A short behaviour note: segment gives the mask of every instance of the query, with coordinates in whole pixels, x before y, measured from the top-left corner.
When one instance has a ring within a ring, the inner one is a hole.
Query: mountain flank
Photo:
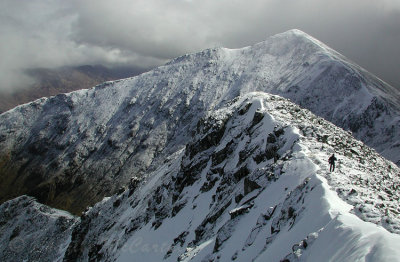
[[[172,155],[192,141],[200,120],[211,112],[221,109],[230,101],[254,91],[275,94],[287,98],[317,115],[352,133],[354,137],[362,141],[390,160],[398,164],[400,159],[400,114],[397,91],[312,37],[298,30],[292,30],[272,37],[261,43],[241,49],[214,48],[176,58],[165,65],[135,77],[121,80],[106,82],[93,88],[41,99],[15,108],[0,115],[0,198],[2,202],[24,194],[32,196],[42,203],[78,214],[104,197],[112,195],[128,184],[132,176],[141,179],[156,170]]]

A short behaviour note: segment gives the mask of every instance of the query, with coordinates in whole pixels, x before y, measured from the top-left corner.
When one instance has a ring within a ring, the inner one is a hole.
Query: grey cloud
[[[18,78],[17,71],[25,68],[100,63],[108,65],[128,64],[146,67],[155,66],[177,56],[215,46],[224,46],[234,48],[250,45],[263,40],[269,36],[293,28],[298,28],[312,35],[379,76],[393,85],[400,87],[400,77],[397,71],[399,67],[400,55],[398,44],[400,39],[400,3],[394,0],[358,0],[354,1],[300,0],[250,0],[246,1],[232,0],[132,0],[72,0],[68,1],[56,0],[3,0],[0,7],[0,41],[9,43],[0,47],[0,55],[5,58],[0,63],[0,89],[18,84],[12,84],[24,79],[23,74]]]

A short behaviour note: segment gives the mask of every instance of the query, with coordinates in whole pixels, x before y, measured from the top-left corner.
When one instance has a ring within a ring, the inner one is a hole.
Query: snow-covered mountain
[[[103,84],[94,88],[43,99],[21,106],[0,115],[0,189],[2,200],[18,197],[0,204],[0,260],[5,261],[356,261],[400,261],[400,168],[380,155],[376,151],[399,163],[399,94],[393,89],[311,37],[297,30],[291,30],[251,47],[235,50],[220,48],[180,57],[161,67],[136,77]],[[35,196],[39,202],[78,213],[96,202],[79,217],[46,206],[23,194]],[[327,160],[333,152],[338,158],[335,171],[330,173]],[[371,149],[353,136],[376,148]]]
[[[347,130],[351,130],[356,138],[360,139],[389,159],[399,164],[400,155],[399,136],[400,119],[399,108],[400,94],[394,89],[347,60],[315,39],[298,30],[292,30],[272,37],[254,46],[234,50],[223,48],[210,49],[199,53],[182,56],[156,69],[133,78],[105,83],[94,88],[42,99],[18,107],[0,115],[0,201],[26,194],[36,197],[40,202],[71,211],[77,214],[106,196],[115,193],[134,176],[140,177],[157,169],[167,158],[190,142],[198,121],[208,113],[225,106],[226,102],[253,91],[260,91],[279,95],[290,99],[301,106]]]
[[[0,90],[0,113],[4,112],[19,105],[32,101],[42,97],[47,97],[82,89],[89,88],[106,81],[114,80],[138,75],[148,70],[127,67],[111,69],[105,67],[101,65],[81,65],[83,66],[69,67],[64,67],[52,69],[44,68],[34,68],[26,71],[27,76],[35,80],[33,83],[18,88],[12,92],[8,91]]]
[[[19,228],[28,228],[32,231],[42,232],[43,226],[30,222],[32,216],[37,216],[37,209],[32,213],[32,201],[25,197],[5,202],[0,208],[6,215],[1,218],[0,231],[2,250],[9,252],[1,258],[32,261],[38,258],[34,252],[20,252],[37,246],[37,251],[48,255],[47,245],[59,244],[58,252],[50,257],[62,261],[359,261],[400,261],[400,214],[399,201],[400,169],[340,128],[283,98],[260,92],[253,92],[232,99],[200,119],[190,142],[183,148],[170,155],[152,172],[130,183],[129,189],[105,199],[86,211],[79,219],[73,219],[55,210],[43,212],[42,217],[63,217],[64,233],[57,237],[58,242],[53,240],[60,227],[58,223],[49,223],[44,228],[50,233],[48,238],[39,238],[36,243],[25,241],[25,234],[10,233]],[[334,151],[338,159],[335,171],[330,173],[326,161]]]

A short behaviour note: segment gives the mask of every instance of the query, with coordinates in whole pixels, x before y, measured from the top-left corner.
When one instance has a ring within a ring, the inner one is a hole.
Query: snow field
[[[323,161],[333,149],[321,150],[314,138],[314,148],[307,144],[309,137],[304,137],[299,129],[290,125],[282,138],[286,143],[278,150],[282,155],[290,151],[291,157],[283,163],[281,175],[276,181],[252,192],[236,204],[232,200],[210,229],[207,237],[193,245],[196,236],[194,232],[216,205],[220,208],[221,204],[213,203],[212,198],[220,184],[219,180],[210,191],[198,194],[212,163],[209,160],[200,177],[192,186],[185,188],[182,193],[187,204],[176,216],[164,219],[161,226],[156,229],[146,226],[134,234],[125,246],[135,245],[140,238],[147,243],[154,243],[159,246],[163,243],[173,243],[173,236],[183,236],[171,250],[168,256],[155,252],[135,252],[134,256],[124,249],[117,261],[129,261],[133,258],[173,261],[203,261],[207,260],[222,261],[279,261],[287,256],[296,261],[362,261],[366,258],[376,261],[385,261],[399,255],[395,248],[399,236],[388,232],[381,227],[362,220],[353,213],[354,206],[338,197],[334,183],[329,185],[325,177],[331,177],[337,174],[319,175],[327,170]],[[243,151],[249,143],[263,143],[261,137],[272,132],[274,127],[281,121],[287,124],[288,114],[293,113],[283,99],[259,93],[254,93],[239,99],[238,105],[251,104],[246,114],[228,123],[224,137],[214,151],[220,151],[227,145],[231,138],[240,135],[245,127],[250,126],[256,111],[264,112],[264,118],[254,133],[259,135],[250,139],[242,139],[233,153],[234,158],[226,160],[225,171],[237,169],[239,151]],[[233,218],[228,214],[237,212],[245,206],[248,199],[251,199],[251,207],[243,214]],[[230,195],[223,199],[231,198],[244,187],[242,180],[229,191]],[[221,118],[225,114],[232,115],[234,109],[227,108],[216,112],[214,118]],[[282,214],[288,210],[289,202],[297,216],[293,220]],[[307,239],[308,243],[307,248],[293,250],[293,246]],[[265,215],[275,206],[275,218],[265,219]],[[271,226],[281,225],[279,233],[271,233]],[[250,163],[253,168],[262,168],[266,163]],[[278,113],[275,108],[285,108],[285,114]],[[309,119],[295,119],[305,125]],[[297,189],[303,183],[307,183],[307,189]],[[222,245],[216,249],[216,242],[223,240]],[[282,106],[278,103],[270,104],[271,100],[280,101]],[[297,199],[300,195],[302,200],[300,205]],[[355,162],[351,158],[346,161]],[[240,108],[236,104],[233,108]]]

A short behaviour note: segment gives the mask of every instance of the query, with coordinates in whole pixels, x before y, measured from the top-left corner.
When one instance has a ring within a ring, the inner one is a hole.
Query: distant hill
[[[25,72],[30,76],[36,79],[36,83],[28,87],[22,88],[16,92],[10,93],[0,93],[0,113],[4,112],[18,105],[32,101],[42,97],[47,97],[59,94],[92,87],[103,82],[113,80],[134,76],[144,72],[147,70],[130,67],[123,67],[111,69],[101,65],[97,65],[93,66],[89,65],[82,65],[84,66],[72,67],[64,67],[56,69],[41,68],[31,69]]]

